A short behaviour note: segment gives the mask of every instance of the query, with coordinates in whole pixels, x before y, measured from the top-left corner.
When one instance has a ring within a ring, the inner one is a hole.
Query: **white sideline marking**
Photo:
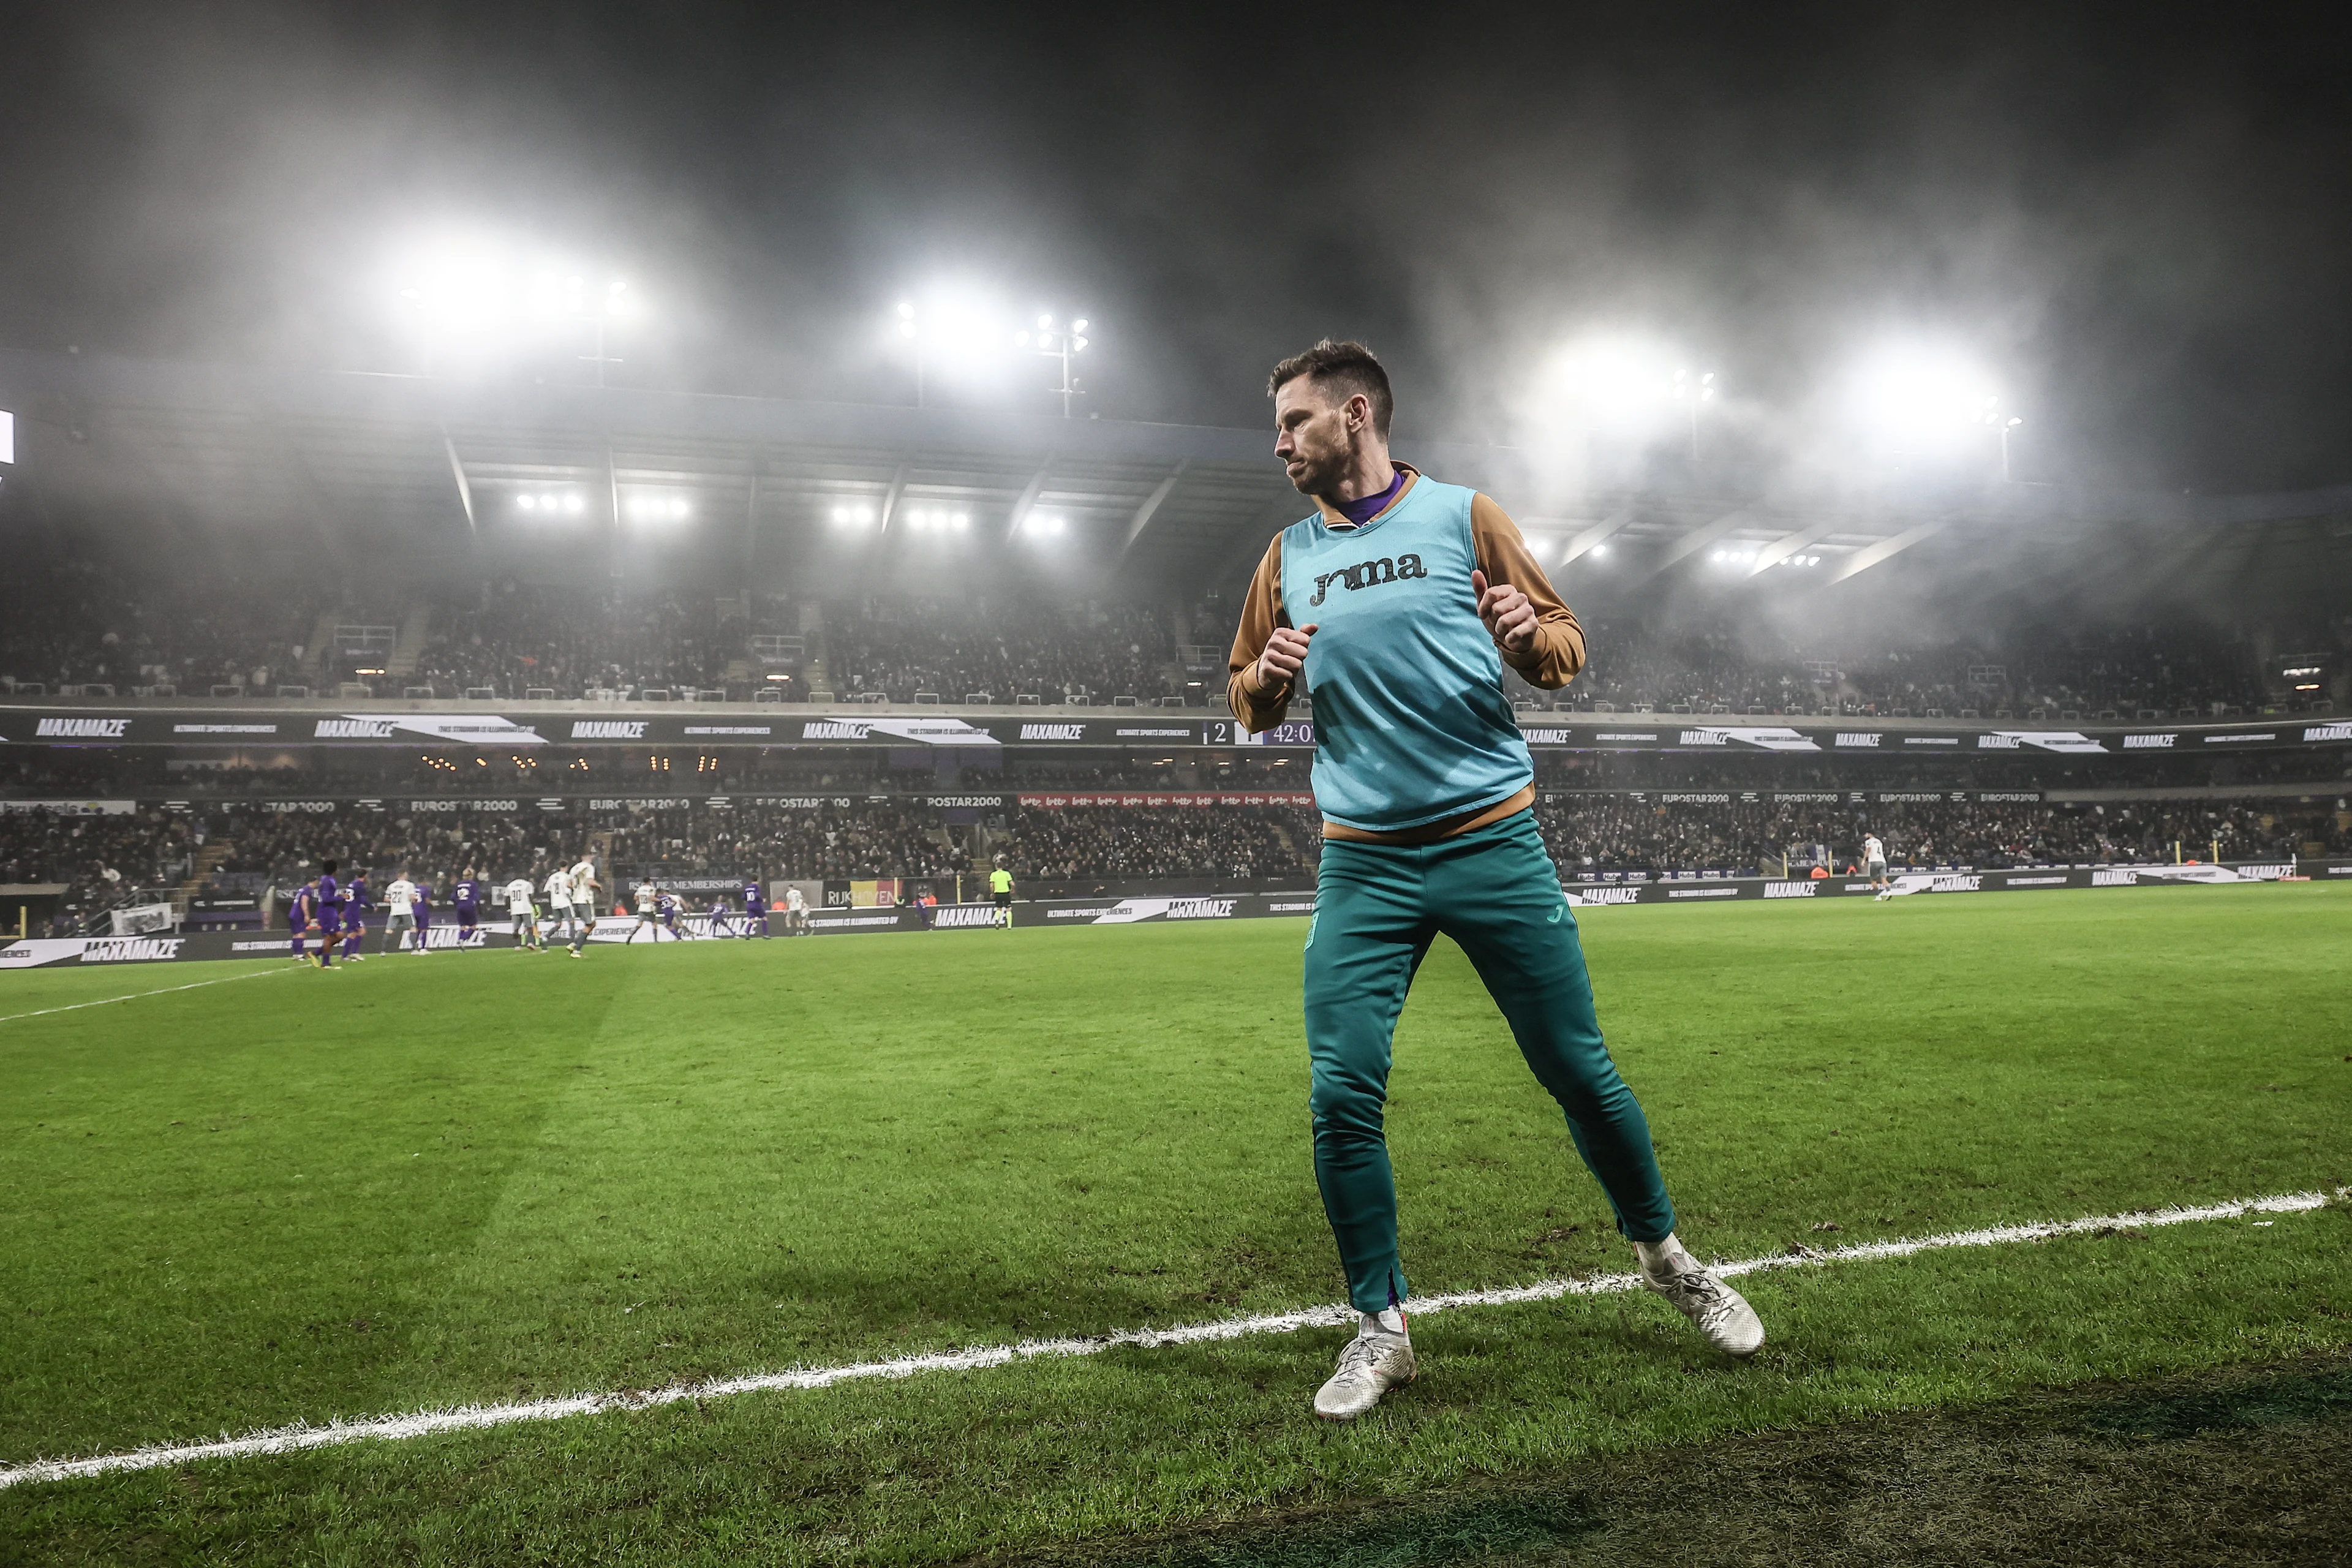
[[[0,1016],[0,1023],[96,1006],[111,1005],[151,995],[165,994],[288,972],[285,968],[254,970],[247,973],[118,996]]]
[[[1035,1341],[788,1372],[753,1374],[653,1389],[593,1393],[531,1402],[476,1405],[314,1426],[300,1424],[215,1441],[165,1445],[73,1460],[34,1461],[0,1469],[0,1489],[20,1484],[177,1466],[197,1461],[295,1452],[372,1439],[397,1439],[654,1406],[755,1392],[820,1389],[848,1381],[904,1378],[929,1372],[973,1372],[1028,1360],[1089,1356],[1124,1344],[1155,1349],[1354,1323],[1359,1313],[1342,1303],[1156,1330],[1119,1331],[1098,1336]],[[2264,1214],[2305,1212],[2326,1205],[2329,1194],[2305,1192],[2212,1205],[2003,1226],[1751,1258],[1712,1266],[1714,1273],[1727,1278],[1777,1268],[1899,1258],[1936,1250],[1992,1247],[2129,1226],[2152,1227]],[[1641,1281],[1632,1273],[1413,1299],[1411,1310],[1420,1316],[1458,1308],[1523,1303],[1633,1290]]]

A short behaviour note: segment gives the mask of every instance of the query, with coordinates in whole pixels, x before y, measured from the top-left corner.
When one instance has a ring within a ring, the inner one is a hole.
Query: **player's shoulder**
[[[1475,489],[1441,480],[1416,470],[1415,479],[1408,493],[1408,499],[1418,498],[1425,502],[1440,500],[1468,506],[1484,494]]]

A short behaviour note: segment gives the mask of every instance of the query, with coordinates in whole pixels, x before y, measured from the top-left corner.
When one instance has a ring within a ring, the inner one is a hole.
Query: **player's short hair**
[[[1303,376],[1311,378],[1318,387],[1344,398],[1361,393],[1370,401],[1375,432],[1384,441],[1389,435],[1394,400],[1387,374],[1369,347],[1360,342],[1323,339],[1305,352],[1281,361],[1270,373],[1266,395],[1272,399],[1285,384]]]
[[[327,859],[322,862],[322,874],[332,875],[338,870],[339,862],[333,859]]]

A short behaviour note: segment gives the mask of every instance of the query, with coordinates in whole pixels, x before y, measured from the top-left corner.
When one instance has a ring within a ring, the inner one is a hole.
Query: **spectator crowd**
[[[148,577],[67,554],[20,560],[0,588],[0,689],[108,687],[117,695],[167,687],[182,696],[294,686],[326,694],[351,684],[380,698],[427,690],[439,697],[642,696],[864,700],[1215,703],[1221,699],[1233,608],[1216,595],[1188,606],[998,595],[791,600],[753,594],[527,584],[509,580],[350,592],[306,579],[274,582],[179,573]],[[2324,652],[2316,679],[2287,680],[2245,633],[2189,622],[2057,627],[2038,621],[1956,642],[1862,643],[1830,630],[1801,645],[1750,630],[1697,630],[1603,616],[1587,621],[1591,664],[1564,693],[1538,691],[1507,677],[1515,699],[1541,709],[1922,716],[2196,717],[2330,702],[2344,671],[2339,652]],[[2339,650],[2352,634],[2351,621],[2279,632],[2294,646]],[[365,643],[338,634],[358,626],[376,628]]]
[[[19,808],[0,813],[0,883],[66,888],[62,907],[94,917],[111,906],[179,890],[252,893],[299,885],[327,858],[386,873],[405,867],[445,881],[469,867],[489,878],[536,875],[586,850],[625,875],[756,874],[772,879],[898,879],[948,885],[1002,863],[1024,886],[1078,887],[1157,879],[1295,887],[1311,880],[1322,842],[1317,813],[1303,805],[944,807],[905,796],[855,802],[651,803],[528,815],[457,805],[446,811],[342,806],[322,815],[271,810],[236,800],[100,816]],[[1540,796],[1536,818],[1562,878],[1706,871],[1742,875],[1855,860],[1864,833],[1876,834],[1896,864],[1995,868],[2025,865],[2162,863],[2175,858],[2243,859],[2352,856],[2352,815],[2340,801],[2208,800],[2081,804],[1941,802],[1816,805],[1553,793]]]
[[[1994,868],[2041,864],[2155,863],[2183,857],[2236,858],[2285,858],[2315,842],[2326,855],[2352,854],[2352,818],[2333,808],[2266,802],[2124,802],[2079,805],[1955,802],[1810,805],[1784,803],[1664,803],[1646,798],[1550,795],[1538,804],[1538,821],[1561,872],[1706,870],[1742,874],[1826,858],[1835,868],[1851,864],[1865,832],[1876,834],[1897,863]]]
[[[1635,621],[1606,620],[1588,628],[1593,652],[1589,668],[1558,700],[1566,707],[1670,711],[1892,716],[2198,717],[2250,712],[2274,700],[2305,705],[2315,699],[2269,690],[2254,647],[2243,637],[2189,624],[2081,628],[2065,633],[2035,627],[1968,643],[1853,647],[1836,637],[1774,649],[1724,632],[1661,631]],[[1522,690],[1518,696],[1542,701],[1542,694]]]

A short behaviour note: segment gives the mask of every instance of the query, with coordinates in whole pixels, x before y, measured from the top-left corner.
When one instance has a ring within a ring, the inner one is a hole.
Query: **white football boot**
[[[1643,1257],[1642,1280],[1646,1289],[1663,1296],[1692,1322],[1715,1349],[1741,1361],[1754,1355],[1765,1342],[1765,1332],[1758,1315],[1741,1295],[1699,1265],[1680,1245],[1670,1238],[1663,1254]]]
[[[1337,1370],[1318,1392],[1313,1405],[1317,1416],[1337,1422],[1351,1421],[1372,1408],[1389,1389],[1411,1383],[1416,1375],[1416,1364],[1410,1340],[1406,1334],[1377,1331],[1358,1334],[1341,1352]]]

